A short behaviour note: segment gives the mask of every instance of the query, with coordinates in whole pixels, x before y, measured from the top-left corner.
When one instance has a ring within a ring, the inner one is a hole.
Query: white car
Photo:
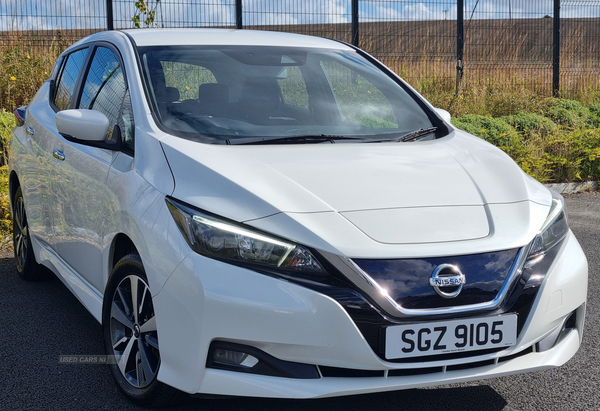
[[[189,394],[297,398],[313,398],[395,390],[475,380],[560,366],[570,359],[580,347],[585,314],[588,271],[586,258],[567,224],[563,198],[526,175],[506,154],[482,140],[452,127],[449,114],[430,105],[395,74],[366,53],[338,41],[292,34],[239,30],[181,29],[146,29],[96,33],[72,45],[59,58],[50,76],[27,106],[15,112],[21,124],[13,130],[10,146],[10,195],[14,221],[15,260],[20,276],[33,280],[52,270],[103,326],[105,348],[116,384],[133,402],[159,406]]]

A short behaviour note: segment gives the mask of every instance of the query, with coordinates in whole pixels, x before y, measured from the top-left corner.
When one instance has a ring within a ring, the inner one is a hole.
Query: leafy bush
[[[544,156],[547,162],[546,167],[554,171],[551,177],[553,181],[564,182],[588,180],[600,181],[600,129],[578,129],[572,132],[559,132],[549,137],[546,142]]]
[[[591,105],[588,109],[588,110],[590,114],[589,122],[591,126],[596,128],[600,128],[600,103],[598,103]]]
[[[0,248],[2,248],[3,243],[6,236],[10,235],[12,224],[9,199],[8,192],[8,166],[0,167]]]
[[[8,148],[7,145],[11,130],[15,124],[15,119],[13,115],[4,111],[0,111],[0,249],[5,244],[4,240],[6,236],[10,235],[11,229],[11,221],[10,206],[8,192],[8,168],[6,164],[8,152]]]
[[[482,138],[501,148],[527,173],[542,182],[567,182],[587,180],[600,181],[600,104],[595,104],[588,108],[575,101],[562,99],[545,99],[540,106],[546,106],[548,118],[538,113],[524,112],[499,118],[477,115],[467,115],[455,118],[451,121],[456,127]]]
[[[552,133],[557,130],[557,125],[551,120],[539,114],[525,112],[521,112],[514,115],[501,117],[505,121],[512,126],[518,131],[524,132],[525,134],[538,133],[542,135],[547,135]]]
[[[16,124],[16,120],[13,114],[6,112],[2,110],[0,113],[0,166],[3,166],[7,164],[8,156],[8,143],[10,135],[11,130]]]
[[[590,116],[589,109],[583,106],[582,103],[573,100],[563,99],[555,99],[553,98],[544,100],[544,106],[539,114],[544,114],[557,124],[572,128],[582,127],[586,125]]]
[[[452,124],[461,129],[484,139],[489,142],[499,147],[508,146],[510,141],[516,133],[516,130],[502,118],[493,118],[489,116],[469,114],[452,119]]]

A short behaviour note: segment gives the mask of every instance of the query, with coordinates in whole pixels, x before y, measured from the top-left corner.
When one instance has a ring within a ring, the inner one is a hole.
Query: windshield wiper
[[[399,137],[382,139],[376,140],[370,140],[367,142],[372,143],[397,142],[403,142],[414,141],[426,136],[436,131],[438,127],[431,127],[427,128],[421,128],[417,130],[410,132]]]
[[[334,135],[321,134],[319,135],[304,135],[284,137],[268,138],[254,138],[250,139],[246,138],[239,139],[228,139],[228,144],[234,145],[238,144],[243,145],[278,144],[306,144],[326,142],[334,143],[338,140],[355,140],[364,141],[364,138],[357,137]]]
[[[438,127],[430,127],[428,128],[422,128],[409,133],[390,141],[404,142],[413,141],[430,134],[436,131]]]

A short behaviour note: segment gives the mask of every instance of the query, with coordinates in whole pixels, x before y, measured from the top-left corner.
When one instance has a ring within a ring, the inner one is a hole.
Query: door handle
[[[26,133],[29,135],[34,135],[35,132],[33,127],[31,126],[27,126],[26,129]]]
[[[57,159],[62,161],[65,160],[65,156],[63,152],[58,149],[54,149],[53,154],[53,156]]]

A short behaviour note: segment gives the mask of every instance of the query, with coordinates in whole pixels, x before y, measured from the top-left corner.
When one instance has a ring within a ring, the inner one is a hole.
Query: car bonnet
[[[488,237],[493,227],[490,205],[530,202],[546,208],[550,206],[551,196],[547,189],[530,178],[503,152],[480,139],[461,132],[455,132],[445,138],[431,141],[404,143],[340,143],[245,146],[206,145],[170,136],[161,140],[176,182],[173,196],[194,206],[236,221],[250,222],[280,214],[295,214],[312,215],[332,213],[353,225],[373,240],[386,244],[401,244],[461,241]]]

